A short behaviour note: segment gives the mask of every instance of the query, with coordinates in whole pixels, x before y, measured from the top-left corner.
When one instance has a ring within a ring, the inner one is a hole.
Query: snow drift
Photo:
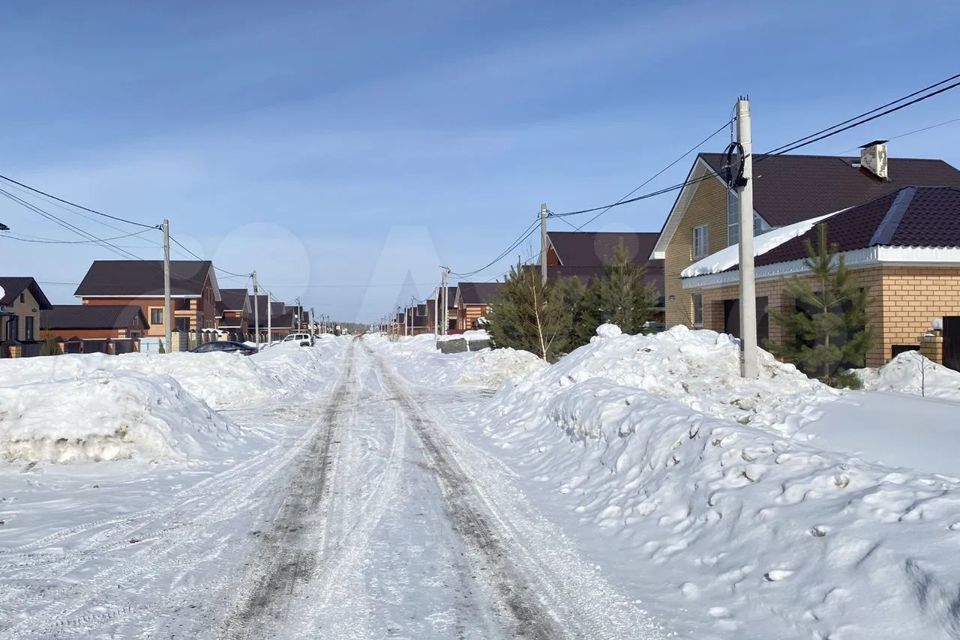
[[[556,364],[501,388],[487,409],[483,429],[528,476],[561,495],[583,524],[591,524],[605,547],[646,559],[644,573],[620,576],[656,596],[646,601],[665,610],[699,612],[700,625],[690,621],[692,637],[916,638],[960,636],[957,571],[960,546],[960,483],[953,478],[912,473],[850,459],[800,439],[804,425],[819,415],[817,406],[843,396],[763,353],[760,380],[746,382],[738,377],[737,345],[727,336],[678,328],[655,336],[625,336],[610,330]]]
[[[861,369],[854,371],[863,383],[864,389],[875,391],[891,391],[947,399],[960,401],[960,373],[931,361],[916,351],[908,351],[900,354],[882,367]]]
[[[237,442],[240,436],[238,429],[188,393],[173,378],[130,371],[95,370],[80,376],[54,378],[0,387],[0,461],[15,461],[63,463],[99,462],[130,458],[155,459],[181,459],[206,457]]]

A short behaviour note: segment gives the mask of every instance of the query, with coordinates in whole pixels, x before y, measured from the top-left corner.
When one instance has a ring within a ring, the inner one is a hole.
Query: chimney
[[[887,140],[875,140],[860,147],[861,152],[860,163],[861,168],[865,169],[881,180],[888,181],[888,168],[887,145]]]

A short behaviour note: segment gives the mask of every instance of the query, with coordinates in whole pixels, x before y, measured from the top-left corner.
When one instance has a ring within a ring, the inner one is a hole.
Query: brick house
[[[960,186],[960,171],[941,160],[889,158],[881,168],[869,160],[880,155],[886,159],[886,145],[879,140],[864,147],[860,157],[816,156],[808,155],[754,156],[754,234],[757,235],[866,202],[908,186]],[[719,177],[723,154],[703,153],[698,155],[687,177],[688,185],[681,190],[665,222],[650,257],[664,260],[665,320],[668,327],[681,324],[693,327],[701,325],[690,290],[682,285],[680,273],[691,264],[738,242],[740,233],[736,197]]]
[[[221,299],[216,303],[217,317],[217,328],[226,339],[244,341],[248,333],[248,320],[252,314],[251,302],[246,288],[220,289]]]
[[[148,327],[148,322],[140,306],[134,305],[57,305],[42,312],[41,321],[44,337],[54,337],[61,345],[61,351],[68,353],[90,353],[95,352],[117,354],[140,350],[140,339]]]
[[[39,351],[41,321],[41,312],[51,308],[51,304],[33,277],[0,277],[0,357],[16,357],[24,355],[36,355]]]
[[[566,277],[576,277],[586,285],[594,278],[603,275],[605,265],[613,259],[618,246],[621,242],[635,264],[645,269],[644,280],[657,294],[656,322],[662,325],[664,318],[664,260],[650,258],[660,234],[655,232],[549,232],[547,251],[548,280]]]
[[[460,282],[456,289],[455,303],[457,310],[457,329],[463,331],[477,328],[477,323],[480,318],[486,316],[490,308],[490,303],[500,288],[501,283],[493,282],[478,283],[474,282]]]
[[[869,291],[871,323],[878,339],[866,358],[868,366],[878,366],[904,350],[920,349],[932,359],[960,370],[960,187],[908,186],[830,215],[791,225],[758,240],[756,263],[758,340],[782,341],[781,329],[769,317],[769,310],[793,311],[796,303],[785,294],[784,287],[788,279],[810,273],[806,263],[805,240],[817,245],[817,221],[826,224],[829,243],[836,243],[854,281]],[[737,248],[736,244],[685,269],[681,284],[685,293],[693,298],[703,327],[735,335],[739,333],[739,279]]]
[[[84,305],[135,306],[140,308],[149,325],[143,337],[160,338],[165,336],[163,262],[146,260],[95,260],[75,292]],[[211,261],[171,261],[171,294],[174,331],[199,332],[205,329],[214,329],[216,324],[216,304],[222,298]]]

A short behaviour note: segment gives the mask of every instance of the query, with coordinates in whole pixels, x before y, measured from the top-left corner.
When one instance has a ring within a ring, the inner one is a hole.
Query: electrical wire
[[[880,106],[831,126],[798,139],[771,150],[763,155],[779,155],[786,153],[792,149],[799,148],[867,122],[901,109],[939,94],[955,87],[960,83],[954,84],[895,108],[876,115],[852,126],[843,128],[827,136],[811,139],[871,115],[887,108],[914,97],[952,81],[960,79],[960,74],[956,74],[947,78]]]
[[[82,229],[27,201],[26,201],[0,187],[0,194],[62,227],[79,235],[124,257],[128,257],[138,260],[144,259],[124,249],[112,244],[108,241]]]
[[[189,255],[198,260],[205,261],[205,259],[198,255],[172,236],[170,236],[170,240],[178,246]],[[236,277],[246,277],[251,274],[245,274],[233,272],[214,266],[215,270],[226,275]]]
[[[954,118],[952,119],[903,133],[888,138],[888,141],[896,140],[916,134],[958,122],[960,122],[960,118]],[[837,155],[842,155],[860,148],[855,146],[844,150],[838,153]]]
[[[23,242],[45,244],[61,244],[72,245],[95,244],[102,242],[108,242],[133,237],[140,236],[150,231],[154,231],[157,229],[151,228],[123,235],[95,240],[69,240],[49,239],[40,237],[21,234],[13,234],[7,233],[0,235],[0,238],[6,238]]]
[[[92,209],[60,197],[51,194],[16,180],[4,175],[0,174],[0,179],[51,199],[99,216],[121,222],[145,228],[155,228],[156,226],[135,221],[115,216]]]
[[[575,228],[578,231],[597,219],[615,206],[638,200],[626,200],[631,196],[667,171],[706,143],[731,125],[735,121],[732,119],[726,122],[715,131],[709,135],[664,167],[659,171],[626,194],[617,201],[604,207],[593,208],[593,211],[599,211],[595,216]],[[560,218],[564,217],[564,214],[556,214],[556,217]],[[580,213],[585,213],[590,211],[581,211]],[[569,215],[577,215],[572,213]]]
[[[501,260],[523,242],[535,231],[540,219],[537,218],[522,232],[520,236],[516,239],[502,252],[494,259],[478,269],[468,272],[455,272],[451,271],[450,274],[458,278],[470,277],[479,273],[491,267]]]

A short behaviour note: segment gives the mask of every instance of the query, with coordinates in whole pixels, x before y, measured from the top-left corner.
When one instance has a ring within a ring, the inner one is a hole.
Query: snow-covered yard
[[[101,637],[415,637],[768,638],[960,638],[960,462],[960,375],[904,354],[880,371],[862,371],[865,391],[839,393],[764,355],[759,380],[743,382],[737,374],[737,346],[725,335],[679,328],[653,336],[627,336],[606,325],[590,343],[550,367],[526,352],[503,350],[441,355],[429,336],[392,341],[380,336],[320,341],[314,348],[275,348],[248,358],[226,354],[63,356],[0,363],[0,638]],[[918,396],[921,370],[927,397]]]

